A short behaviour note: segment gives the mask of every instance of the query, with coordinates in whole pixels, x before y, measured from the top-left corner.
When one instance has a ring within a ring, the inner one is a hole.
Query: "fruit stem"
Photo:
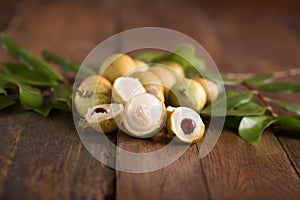
[[[94,94],[93,93],[92,91],[88,91],[81,87],[79,87],[78,86],[77,91],[79,95],[79,96],[84,97],[90,97]]]
[[[79,126],[77,127],[84,128],[87,126],[86,120],[84,118],[80,118],[80,120],[79,120],[77,125]]]

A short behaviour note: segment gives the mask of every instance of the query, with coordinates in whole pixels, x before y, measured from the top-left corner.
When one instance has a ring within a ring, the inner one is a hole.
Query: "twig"
[[[287,70],[279,71],[274,72],[274,78],[281,78],[295,76],[300,75],[300,68],[295,68]]]
[[[285,70],[275,71],[273,74],[275,79],[289,77],[295,76],[299,76],[300,74],[300,68],[291,68],[293,69]],[[228,78],[237,79],[243,79],[248,78],[255,75],[255,73],[229,73],[226,75]]]

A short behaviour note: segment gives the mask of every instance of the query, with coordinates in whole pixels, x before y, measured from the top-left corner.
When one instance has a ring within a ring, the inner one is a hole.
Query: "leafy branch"
[[[261,135],[266,128],[272,125],[282,126],[295,131],[300,132],[300,106],[268,97],[264,92],[279,92],[288,94],[300,92],[300,82],[296,81],[281,82],[280,78],[300,76],[300,68],[263,74],[232,74],[222,75],[222,81],[213,73],[207,70],[203,61],[195,56],[195,48],[188,44],[180,46],[170,53],[163,53],[143,52],[136,56],[136,58],[150,63],[154,63],[166,61],[174,61],[181,65],[184,69],[187,78],[197,77],[201,76],[214,81],[224,83],[226,87],[226,91],[220,94],[214,103],[214,117],[226,117],[225,125],[236,129],[241,137],[246,140],[256,143],[260,141]],[[0,109],[6,108],[18,102],[20,102],[25,110],[31,110],[47,117],[52,109],[56,109],[71,112],[72,87],[73,83],[72,79],[67,80],[65,76],[52,68],[48,63],[51,62],[61,68],[64,73],[71,73],[75,74],[79,69],[80,65],[49,51],[42,51],[42,59],[16,44],[4,34],[0,34],[0,43],[18,62],[0,64]],[[204,118],[210,118],[212,114],[212,105],[207,105],[201,113]],[[294,115],[281,115],[276,111],[276,106],[285,109]],[[84,75],[91,75],[97,73],[92,69],[80,69]],[[220,108],[226,103],[226,113]]]
[[[44,116],[48,116],[49,112],[53,109],[57,109],[67,111],[71,111],[71,101],[72,87],[62,75],[51,67],[44,61],[37,57],[27,50],[17,45],[4,34],[0,34],[0,41],[2,46],[14,57],[20,62],[12,63],[2,63],[0,67],[2,71],[0,75],[0,94],[1,92],[0,101],[1,105],[0,108],[3,109],[14,104],[19,100],[25,110],[32,110]]]

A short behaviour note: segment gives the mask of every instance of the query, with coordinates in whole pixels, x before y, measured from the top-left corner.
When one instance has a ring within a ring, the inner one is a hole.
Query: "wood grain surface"
[[[0,112],[0,199],[300,199],[300,139],[296,134],[282,129],[269,129],[264,133],[260,144],[255,145],[242,140],[235,132],[225,129],[213,150],[205,158],[199,159],[198,155],[201,143],[191,146],[182,157],[169,166],[155,172],[136,174],[116,171],[105,166],[91,156],[82,144],[75,129],[71,114],[55,111],[47,118],[31,112],[20,111],[19,105]],[[257,1],[246,1],[242,4],[234,0],[225,0],[222,5],[215,0],[209,3],[162,0],[150,1],[127,0],[99,1],[95,0],[83,1],[18,1],[0,2],[0,28],[17,42],[39,55],[41,50],[48,49],[80,63],[92,48],[105,39],[123,30],[145,26],[155,26],[171,28],[184,33],[196,40],[207,50],[222,72],[247,72],[256,73],[287,69],[300,66],[300,28],[298,8],[295,1],[284,2],[276,1],[272,4],[262,5]],[[108,136],[122,149],[136,153],[147,152],[163,147],[165,143],[158,143],[153,139],[139,140],[130,137],[121,132]],[[299,104],[299,94],[289,98],[283,95],[277,97]],[[0,53],[0,62],[12,60],[1,48]]]

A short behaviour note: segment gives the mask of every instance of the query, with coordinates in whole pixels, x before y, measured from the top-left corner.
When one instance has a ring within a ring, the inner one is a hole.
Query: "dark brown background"
[[[203,159],[198,159],[198,146],[194,145],[176,162],[161,170],[145,174],[132,174],[115,171],[103,165],[92,157],[82,145],[73,125],[72,115],[61,112],[52,112],[50,117],[46,118],[31,112],[24,112],[16,107],[0,112],[0,199],[179,199],[300,199],[300,140],[295,139],[295,133],[269,129],[265,132],[259,145],[250,144],[241,139],[233,132],[224,130],[219,141],[211,153]],[[56,52],[80,63],[91,49],[104,39],[123,30],[144,26],[156,26],[172,28],[190,36],[203,45],[215,61],[220,70],[225,73],[252,72],[257,73],[288,69],[300,66],[300,5],[296,1],[244,1],[232,0],[220,1],[214,0],[209,3],[198,1],[172,1],[168,0],[146,1],[141,0],[83,1],[33,1],[11,1],[0,1],[0,29],[19,43],[37,54],[46,49]],[[146,140],[137,140],[121,134],[117,136],[110,136],[120,147],[135,152],[154,149],[162,145]],[[299,95],[288,97],[279,94],[278,97],[299,104]],[[1,48],[0,53],[0,61],[7,61],[11,59]]]

